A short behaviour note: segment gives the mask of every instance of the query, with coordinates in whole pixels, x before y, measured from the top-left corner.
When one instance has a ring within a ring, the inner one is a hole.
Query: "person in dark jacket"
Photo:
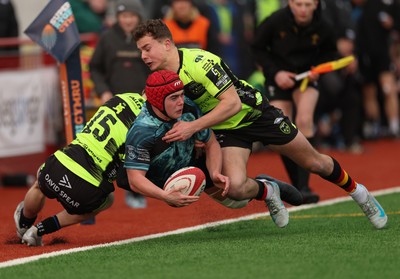
[[[143,9],[140,1],[131,0],[117,1],[117,22],[109,29],[102,34],[97,44],[90,63],[90,70],[91,78],[94,84],[96,94],[100,97],[103,103],[110,99],[114,95],[129,92],[140,92],[144,89],[146,78],[150,72],[141,59],[139,51],[133,38],[132,33],[143,17]]]
[[[382,129],[383,119],[386,118],[388,129],[388,136],[400,138],[399,113],[398,88],[397,88],[392,59],[390,53],[391,36],[394,31],[400,31],[400,0],[366,0],[362,6],[362,12],[358,22],[356,43],[360,69],[363,79],[363,98],[365,118],[364,129],[364,137],[367,139],[375,139],[384,135]],[[383,108],[384,112],[381,112],[379,99],[383,99]]]
[[[10,1],[12,0],[2,0],[4,1],[0,1],[0,38],[7,38],[18,37],[19,35],[18,23],[12,2]],[[6,47],[0,47],[0,52],[9,51],[18,51],[19,47],[17,46],[8,46]]]
[[[142,92],[144,88],[147,77],[150,71],[141,59],[140,53],[133,38],[133,31],[143,18],[143,8],[140,0],[120,0],[116,2],[117,22],[111,28],[104,32],[100,38],[92,57],[89,67],[91,76],[97,96],[101,98],[103,104],[114,96],[113,95],[131,92]],[[146,201],[144,197],[137,193],[127,191],[126,196],[126,201],[127,205],[133,208],[141,208],[146,207]]]
[[[299,129],[311,143],[314,135],[314,113],[319,94],[317,83],[319,75],[313,74],[308,76],[310,82],[303,93],[300,89],[300,82],[294,79],[297,74],[307,71],[313,66],[335,59],[337,55],[335,37],[333,28],[322,18],[318,0],[289,0],[287,6],[275,12],[261,23],[257,28],[252,48],[258,64],[262,67],[266,82],[265,87],[271,104],[283,110],[284,114],[292,118]],[[311,191],[309,187],[309,173],[297,165],[287,157],[281,156],[293,185],[297,187],[303,194],[305,203],[313,203],[319,201],[319,196]]]
[[[319,89],[320,93],[315,115],[315,120],[318,121],[318,140],[329,144],[337,148],[358,154],[363,152],[363,148],[361,143],[362,107],[361,76],[359,72],[357,58],[352,63],[343,69],[324,74],[319,80]],[[355,55],[356,21],[352,16],[353,10],[351,2],[347,0],[320,0],[323,16],[335,29],[337,49],[340,57],[345,57],[351,55]]]

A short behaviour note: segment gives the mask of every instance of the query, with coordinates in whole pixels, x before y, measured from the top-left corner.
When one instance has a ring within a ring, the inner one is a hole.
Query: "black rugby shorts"
[[[265,145],[281,145],[289,143],[296,137],[298,130],[296,126],[290,121],[288,117],[283,114],[281,110],[272,106],[268,106],[257,120],[248,126],[237,129],[227,130],[213,130],[221,147],[226,147],[233,146],[251,149],[254,142],[261,142]]]
[[[45,196],[51,199],[57,199],[69,214],[84,214],[92,212],[101,206],[106,200],[109,193],[107,193],[100,188],[93,185],[75,174],[58,161],[58,159],[52,154],[41,167],[38,176],[38,181],[39,187]],[[103,183],[109,183],[108,181]]]

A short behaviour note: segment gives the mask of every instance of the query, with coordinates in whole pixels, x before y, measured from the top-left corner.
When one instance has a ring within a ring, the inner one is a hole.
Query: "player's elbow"
[[[239,99],[239,102],[235,102],[231,107],[231,111],[235,113],[233,114],[235,114],[241,111],[242,107],[242,104]]]

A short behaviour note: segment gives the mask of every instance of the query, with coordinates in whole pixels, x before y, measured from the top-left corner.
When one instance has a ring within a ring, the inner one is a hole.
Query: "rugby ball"
[[[186,186],[181,191],[181,193],[186,195],[193,196],[199,196],[205,190],[206,180],[204,172],[200,169],[196,167],[186,167],[181,169],[180,169],[175,172],[169,177],[164,185],[163,190],[167,191],[181,185]]]

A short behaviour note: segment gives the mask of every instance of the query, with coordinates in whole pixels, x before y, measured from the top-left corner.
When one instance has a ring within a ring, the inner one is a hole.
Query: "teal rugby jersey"
[[[222,129],[235,129],[249,125],[257,119],[261,115],[261,111],[269,104],[268,99],[244,80],[239,80],[231,71],[221,58],[209,52],[199,49],[192,49],[180,48],[179,52],[181,64],[178,74],[185,85],[185,95],[194,101],[205,114],[215,108],[219,102],[217,98],[227,90],[232,85],[234,85],[238,93],[242,103],[242,108],[240,112],[212,128],[217,130]]]
[[[146,171],[146,177],[156,185],[162,188],[168,177],[173,173],[179,169],[193,165],[194,161],[195,139],[204,142],[209,142],[211,134],[211,129],[205,129],[196,133],[190,138],[184,141],[178,141],[167,143],[161,139],[173,126],[177,120],[173,120],[166,122],[161,120],[157,117],[152,109],[151,105],[147,102],[128,133],[126,143],[126,156],[124,164],[125,168],[142,170]],[[190,122],[202,116],[201,112],[194,102],[186,97],[182,115],[178,120]]]
[[[125,145],[127,133],[140,111],[146,99],[135,93],[123,93],[115,96],[99,108],[84,128],[68,146],[56,152],[55,155],[60,162],[83,179],[96,186],[100,185],[101,181],[105,179],[111,182],[116,179],[117,169],[121,165],[125,155]]]

